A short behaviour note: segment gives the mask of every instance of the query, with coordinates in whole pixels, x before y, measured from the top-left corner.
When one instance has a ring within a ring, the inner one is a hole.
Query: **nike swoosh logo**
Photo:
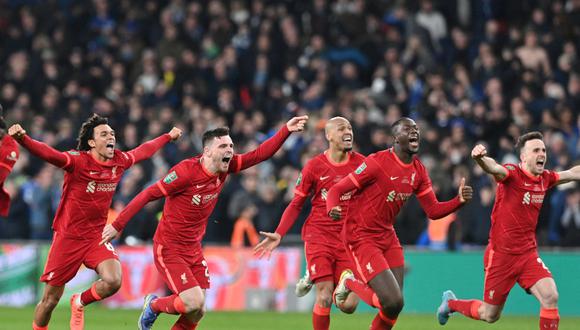
[[[92,175],[99,174],[99,172],[97,171],[90,171],[89,174]]]
[[[198,188],[203,188],[205,185],[206,184],[202,185],[196,185],[196,188],[200,189]]]
[[[326,179],[330,177],[328,176],[321,176],[320,179],[322,181],[326,180]]]
[[[526,186],[530,186],[533,184],[525,183],[523,184]]]
[[[390,178],[391,180],[395,180],[399,177],[397,176],[395,177],[391,176]]]

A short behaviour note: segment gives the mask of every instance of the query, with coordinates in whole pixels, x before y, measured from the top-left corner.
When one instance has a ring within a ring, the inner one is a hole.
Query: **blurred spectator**
[[[287,117],[306,113],[312,118],[306,134],[291,137],[274,158],[260,166],[258,172],[231,178],[209,223],[206,240],[224,242],[230,239],[234,221],[254,205],[259,211],[251,217],[257,229],[271,230],[291,196],[300,163],[327,147],[319,131],[327,119],[340,114],[353,122],[356,149],[367,154],[390,146],[389,125],[402,116],[410,116],[420,123],[423,138],[420,157],[432,166],[433,184],[439,194],[450,194],[457,171],[471,176],[477,194],[470,206],[459,212],[448,236],[458,243],[485,244],[493,195],[492,183],[480,174],[468,155],[475,142],[484,141],[493,158],[518,163],[512,147],[518,135],[538,128],[544,132],[550,168],[577,163],[580,153],[580,62],[578,58],[580,5],[575,1],[453,1],[431,0],[404,1],[314,0],[310,2],[272,1],[121,1],[60,1],[58,7],[50,5],[51,19],[46,20],[47,5],[39,2],[8,2],[1,4],[0,55],[0,97],[8,124],[21,123],[33,137],[64,151],[75,147],[81,121],[93,111],[108,117],[117,132],[119,147],[130,148],[176,124],[185,130],[184,139],[171,145],[123,179],[112,207],[117,210],[176,162],[201,152],[201,136],[206,129],[229,125],[239,153],[272,134]],[[24,181],[12,186],[17,208],[2,223],[2,237],[45,237],[57,203],[62,179],[24,153],[13,175]],[[569,202],[576,194],[555,191],[546,199],[546,211],[542,213],[540,231],[551,244],[573,244],[574,214]],[[134,228],[127,228],[123,238],[133,237],[132,242],[148,241],[158,221],[159,204],[153,204],[141,212]],[[412,245],[426,226],[425,216],[411,208],[401,214],[400,238]]]

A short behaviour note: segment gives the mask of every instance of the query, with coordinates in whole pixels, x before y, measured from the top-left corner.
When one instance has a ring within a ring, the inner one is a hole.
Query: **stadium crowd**
[[[273,231],[293,192],[294,183],[304,162],[325,149],[324,122],[337,114],[350,119],[354,129],[356,149],[366,155],[390,146],[390,125],[401,116],[410,116],[420,124],[422,136],[420,156],[431,176],[437,196],[444,201],[454,196],[462,176],[475,190],[474,200],[451,218],[437,224],[429,223],[415,198],[408,203],[398,220],[397,229],[402,243],[453,249],[487,243],[495,186],[470,157],[471,148],[478,142],[486,143],[491,156],[503,162],[519,162],[514,149],[515,139],[530,129],[544,132],[550,170],[568,168],[580,159],[580,70],[578,54],[580,35],[580,0],[503,1],[499,0],[404,1],[322,0],[187,1],[183,0],[61,1],[10,0],[0,3],[0,99],[8,125],[19,122],[32,137],[62,150],[74,149],[80,124],[94,112],[107,117],[117,134],[117,148],[129,149],[176,126],[184,130],[183,138],[126,173],[112,205],[111,218],[140,191],[163,176],[176,162],[200,153],[202,133],[207,129],[229,125],[237,153],[252,149],[294,115],[309,114],[308,132],[292,136],[274,158],[229,180],[208,227],[207,242],[229,242],[235,222],[251,220],[257,230]],[[51,222],[60,198],[63,173],[23,151],[5,187],[13,197],[9,216],[0,220],[0,239],[51,239]],[[580,188],[570,183],[548,194],[540,219],[538,240],[541,245],[580,246]],[[129,244],[151,240],[162,205],[158,202],[149,204],[125,230],[122,239]],[[292,232],[299,233],[298,222]]]

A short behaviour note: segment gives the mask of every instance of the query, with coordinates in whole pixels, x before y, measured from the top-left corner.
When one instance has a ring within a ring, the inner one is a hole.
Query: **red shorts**
[[[552,274],[538,255],[537,250],[533,250],[525,254],[517,255],[507,254],[495,251],[489,246],[488,246],[485,252],[484,259],[485,274],[484,291],[484,302],[494,305],[502,305],[504,304],[511,289],[517,282],[521,287],[527,291],[542,278],[551,278]]]
[[[108,259],[120,260],[114,248],[110,243],[99,245],[100,239],[94,240],[82,240],[64,237],[61,233],[54,232],[53,239],[47,258],[44,271],[40,279],[41,282],[45,282],[53,286],[63,286],[74,277],[82,264],[91,269],[95,269],[102,262]]]
[[[201,250],[195,254],[195,257],[187,256],[174,249],[166,247],[158,243],[154,243],[154,260],[157,269],[167,285],[173,293],[178,294],[184,291],[198,286],[202,289],[208,289],[210,286],[209,272],[206,260],[204,258]]]
[[[366,284],[378,274],[385,270],[404,266],[404,259],[403,250],[396,236],[388,244],[372,239],[347,242],[347,250],[352,262],[355,266],[355,272]]]
[[[311,242],[305,242],[305,252],[310,278],[315,283],[325,281],[333,281],[335,285],[338,283],[342,271],[346,269],[353,269],[351,262],[342,243],[339,241],[337,246],[331,246],[323,244]]]

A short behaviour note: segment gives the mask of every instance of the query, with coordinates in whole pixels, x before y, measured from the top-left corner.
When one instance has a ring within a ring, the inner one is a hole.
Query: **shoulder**
[[[114,152],[113,160],[118,161],[133,161],[133,159],[128,152],[125,152],[118,149],[115,149]]]
[[[366,158],[363,154],[356,152],[352,152],[351,157],[351,161],[358,162],[360,163],[361,162]]]

